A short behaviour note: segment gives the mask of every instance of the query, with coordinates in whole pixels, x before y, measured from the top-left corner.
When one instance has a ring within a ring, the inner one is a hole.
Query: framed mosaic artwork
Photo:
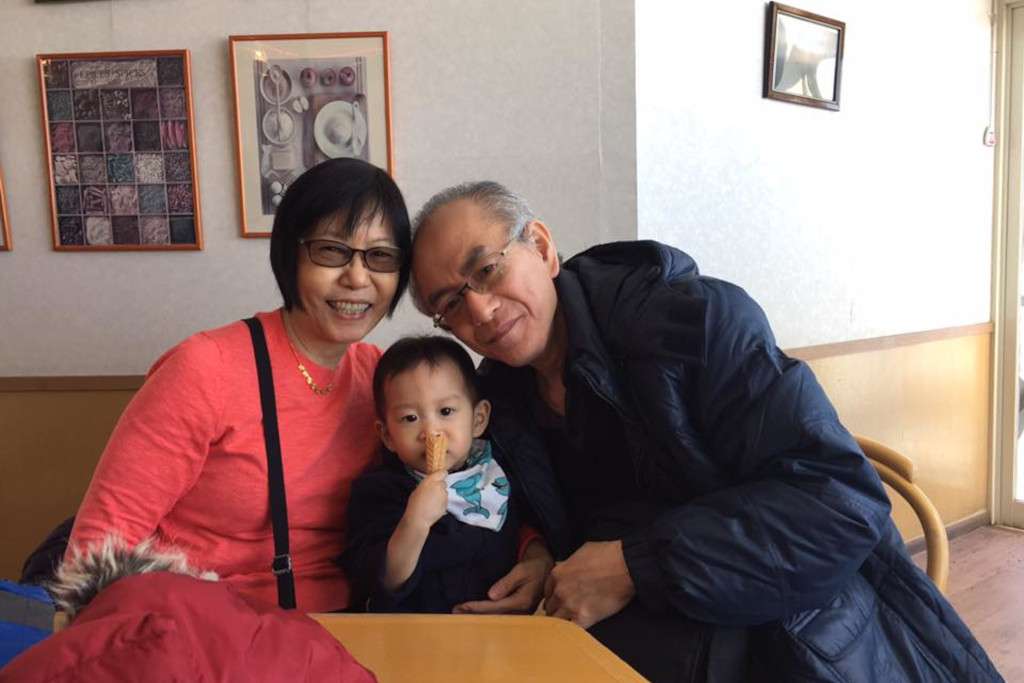
[[[235,100],[238,171],[243,237],[269,237],[275,211],[290,183],[305,170],[329,158],[358,157],[393,173],[392,141],[390,119],[388,36],[387,32],[364,32],[360,33],[231,36],[229,40]]]
[[[6,199],[4,188],[2,169],[0,169],[0,251],[10,251],[12,247],[10,233],[9,222]]]
[[[54,250],[195,250],[203,247],[196,160],[189,53],[185,50],[55,54],[37,56],[45,144],[50,190]]]

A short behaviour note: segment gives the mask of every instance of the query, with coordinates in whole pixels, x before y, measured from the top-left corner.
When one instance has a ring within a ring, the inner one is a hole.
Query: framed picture
[[[239,191],[243,237],[264,237],[270,235],[275,211],[289,185],[305,170],[329,158],[352,157],[363,159],[393,173],[389,86],[388,33],[382,32],[328,34],[240,36],[229,37],[235,101]]]
[[[3,179],[2,169],[0,169],[0,251],[10,251],[12,247],[10,234],[9,221]]]
[[[764,97],[832,110],[839,110],[840,81],[845,33],[845,23],[771,1],[769,5],[766,32],[766,53],[764,73]]]
[[[37,56],[51,202],[54,249],[63,251],[100,250],[201,250],[202,238],[192,105],[189,53],[184,50],[166,51],[58,54]]]

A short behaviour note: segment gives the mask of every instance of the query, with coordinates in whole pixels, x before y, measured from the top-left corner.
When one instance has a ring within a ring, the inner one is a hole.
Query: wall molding
[[[812,346],[785,349],[787,355],[804,361],[862,353],[916,345],[957,338],[992,334],[994,327],[992,321],[975,324],[910,333]]]
[[[955,338],[992,334],[994,327],[991,322],[866,339],[787,349],[787,355],[805,361],[916,345]],[[137,391],[143,384],[145,375],[77,376],[34,376],[0,377],[0,392],[65,392],[88,391]]]
[[[143,384],[145,376],[139,375],[83,376],[36,376],[0,377],[0,393],[31,392],[75,392],[98,391],[137,391]]]

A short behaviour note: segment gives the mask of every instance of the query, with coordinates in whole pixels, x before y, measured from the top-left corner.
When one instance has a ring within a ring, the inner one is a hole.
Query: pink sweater
[[[267,470],[256,369],[249,332],[243,323],[237,322],[222,328],[193,335],[163,355],[151,368],[146,381],[122,415],[101,458],[77,516],[71,541],[83,547],[111,532],[120,533],[130,544],[154,534],[159,542],[182,548],[197,567],[210,569],[246,593],[277,603],[276,581],[269,569],[274,550],[268,498]],[[361,342],[350,346],[335,374],[303,357],[303,363],[320,386],[335,382],[334,390],[323,397],[312,392],[297,368],[284,330],[280,311],[258,314],[266,333],[274,377],[298,609],[309,612],[329,611],[348,606],[349,582],[335,563],[344,546],[347,506],[352,480],[378,460],[379,441],[375,431],[371,381],[381,350]]]

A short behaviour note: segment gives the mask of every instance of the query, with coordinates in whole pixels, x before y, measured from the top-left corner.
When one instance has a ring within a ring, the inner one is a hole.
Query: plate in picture
[[[282,104],[289,98],[292,87],[292,83],[290,75],[278,65],[274,64],[267,71],[263,73],[260,79],[260,89],[261,93],[265,99],[273,104]]]
[[[330,158],[357,156],[361,153],[367,138],[367,123],[358,102],[352,103],[342,100],[336,100],[324,105],[317,114],[313,126],[313,135],[317,146],[323,154]]]
[[[264,115],[261,126],[263,133],[270,142],[276,145],[284,145],[291,139],[295,131],[295,122],[294,117],[286,110],[280,107],[268,109]]]

